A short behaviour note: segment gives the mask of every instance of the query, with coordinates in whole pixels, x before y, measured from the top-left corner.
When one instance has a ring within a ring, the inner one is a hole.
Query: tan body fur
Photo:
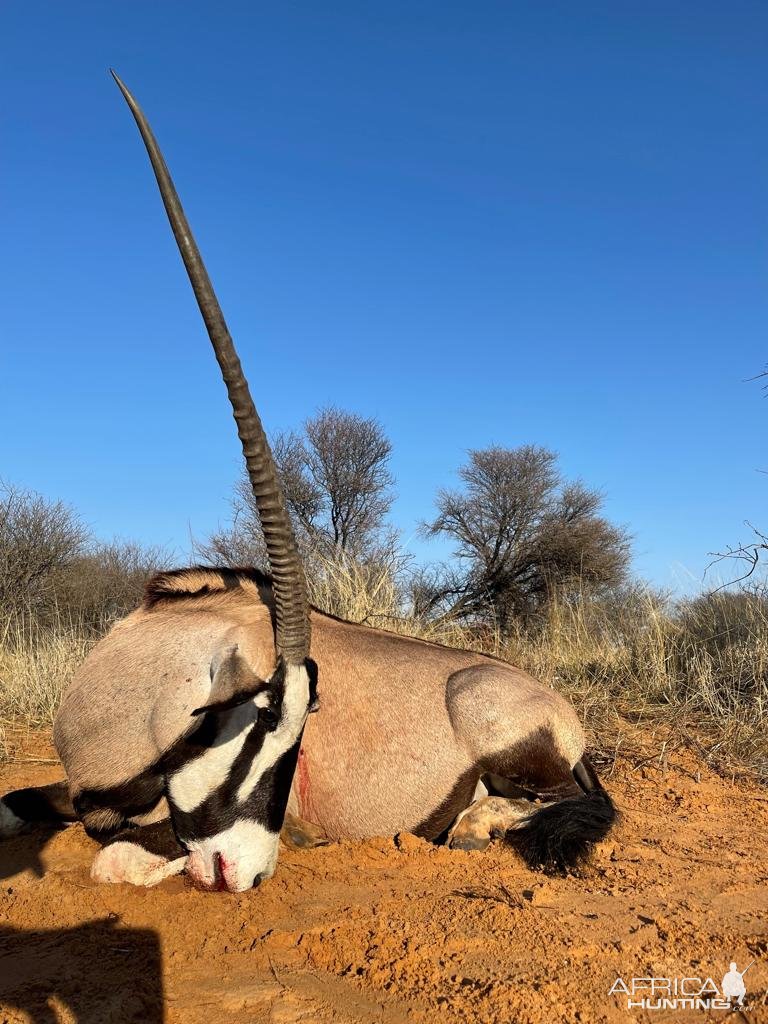
[[[510,776],[528,770],[530,787],[541,792],[558,780],[532,766],[518,765],[513,752],[542,729],[549,730],[556,748],[550,752],[572,767],[584,752],[584,737],[575,712],[560,696],[521,671],[493,659],[338,620],[312,612],[312,654],[317,664],[321,711],[307,721],[288,811],[321,826],[330,838],[363,836],[411,830],[434,838],[469,804],[480,776],[487,772]],[[274,665],[274,638],[266,591],[246,580],[241,587],[225,587],[220,572],[192,570],[172,584],[190,596],[165,598],[138,610],[114,627],[89,656],[64,696],[53,734],[74,798],[82,789],[107,788],[134,778],[171,746],[187,726],[191,710],[205,702],[210,685],[209,668],[217,650],[234,642],[258,675],[268,676]]]

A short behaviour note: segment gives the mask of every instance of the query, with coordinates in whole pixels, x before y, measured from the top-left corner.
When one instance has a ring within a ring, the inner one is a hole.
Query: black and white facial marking
[[[316,667],[309,659],[304,665],[284,665],[281,659],[272,677],[258,688],[257,692],[244,701],[242,690],[238,695],[239,703],[214,699],[207,708],[200,709],[201,725],[187,741],[187,758],[167,776],[167,794],[176,835],[189,853],[186,870],[200,886],[242,892],[272,875],[276,866],[281,829],[306,718],[316,703]]]

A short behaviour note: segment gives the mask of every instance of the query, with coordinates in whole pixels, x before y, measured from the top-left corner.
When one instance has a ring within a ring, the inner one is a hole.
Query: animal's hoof
[[[324,838],[316,838],[300,832],[292,832],[287,835],[282,833],[281,837],[287,847],[298,849],[306,849],[329,845],[329,841]]]
[[[17,817],[11,810],[1,799],[0,801],[0,838],[9,838],[31,830],[31,824]]]
[[[453,836],[449,842],[449,848],[469,851],[484,851],[490,844],[490,836],[480,836],[466,835],[464,836]]]
[[[321,829],[317,826],[289,814],[286,818],[281,833],[281,839],[286,846],[293,849],[305,849],[328,845],[329,841]]]

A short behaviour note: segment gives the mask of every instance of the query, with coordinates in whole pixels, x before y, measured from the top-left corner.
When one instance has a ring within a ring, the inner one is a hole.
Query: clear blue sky
[[[538,442],[561,453],[563,470],[605,490],[608,514],[636,533],[636,570],[658,583],[693,588],[711,550],[747,536],[744,518],[766,525],[768,404],[749,378],[768,360],[768,6],[761,0],[487,2],[372,3],[22,2],[5,1],[0,12],[2,119],[0,476],[72,503],[100,536],[125,535],[187,551],[190,530],[201,537],[225,518],[240,455],[226,399],[133,122],[106,69],[112,64],[138,96],[159,137],[217,288],[268,430],[287,429],[327,402],[380,418],[393,438],[399,495],[394,516],[407,539],[470,447]]]

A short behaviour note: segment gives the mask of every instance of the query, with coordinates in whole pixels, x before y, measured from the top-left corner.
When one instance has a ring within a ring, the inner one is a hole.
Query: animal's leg
[[[513,783],[521,790],[543,796],[567,783],[572,790],[575,786],[571,770],[584,753],[584,734],[574,710],[563,698],[517,670],[494,665],[481,665],[459,671],[449,678],[446,690],[446,704],[456,736],[472,761],[480,767],[479,775],[491,781],[491,792],[501,782]],[[506,796],[519,795],[502,791],[498,795]]]
[[[183,872],[187,859],[187,852],[179,845],[169,819],[143,827],[125,829],[111,837],[96,856],[91,869],[91,877],[98,882],[122,882],[140,886],[153,886],[168,877]]]
[[[470,802],[457,816],[448,830],[448,835],[445,837],[447,841],[450,836],[462,820],[474,807],[475,803],[489,795],[490,791],[484,780],[480,779],[477,783]]]
[[[283,827],[281,831],[281,840],[288,847],[292,849],[302,849],[315,847],[328,844],[329,840],[321,828],[313,823],[304,820],[288,812],[285,816]]]
[[[8,837],[38,825],[61,828],[64,824],[77,820],[77,815],[71,801],[67,782],[58,782],[51,784],[19,790],[6,794],[0,801],[0,838]]]
[[[449,833],[448,844],[451,848],[467,850],[485,850],[493,838],[503,837],[507,831],[517,828],[520,823],[542,806],[525,799],[512,799],[496,796],[486,796],[476,801],[457,818]]]

